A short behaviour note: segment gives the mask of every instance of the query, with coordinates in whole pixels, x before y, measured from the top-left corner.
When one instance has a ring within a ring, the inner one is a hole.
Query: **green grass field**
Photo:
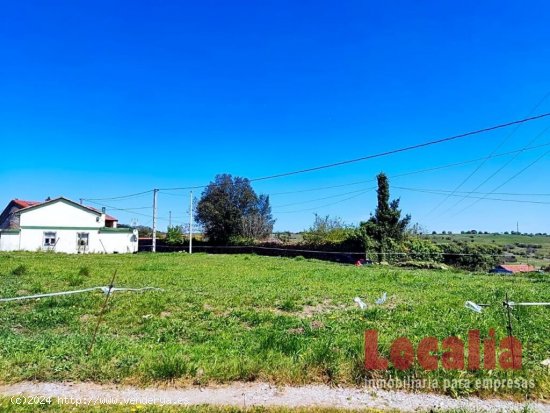
[[[8,383],[24,380],[54,381],[75,380],[143,385],[159,382],[198,383],[262,380],[278,383],[297,384],[323,382],[334,384],[362,384],[366,378],[395,376],[438,379],[485,378],[521,378],[534,381],[529,390],[499,389],[498,394],[550,398],[550,373],[540,362],[550,357],[550,309],[541,307],[519,308],[514,313],[514,333],[523,343],[523,369],[519,371],[425,371],[416,365],[409,371],[368,372],[364,371],[364,330],[373,328],[379,331],[381,353],[387,356],[391,342],[402,334],[415,343],[427,335],[442,339],[453,334],[465,340],[470,329],[480,329],[483,337],[494,327],[498,339],[506,336],[506,317],[501,304],[507,291],[513,301],[550,301],[550,282],[548,275],[502,276],[438,270],[411,270],[380,266],[359,268],[327,262],[248,255],[162,254],[110,255],[69,255],[42,253],[1,253],[0,258],[0,297],[77,289],[108,284],[113,271],[117,270],[116,286],[130,287],[160,286],[165,292],[115,293],[110,301],[92,355],[86,354],[104,297],[100,292],[19,302],[0,303],[0,381]],[[480,315],[464,308],[465,300],[495,304]],[[483,394],[489,392],[452,386],[437,391],[455,395],[469,392]],[[357,295],[369,304],[367,311],[360,311],[352,301]],[[388,295],[387,303],[377,306],[371,303],[385,291]]]

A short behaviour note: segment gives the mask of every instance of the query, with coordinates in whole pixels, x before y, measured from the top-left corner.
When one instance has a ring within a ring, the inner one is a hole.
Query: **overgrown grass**
[[[198,383],[260,380],[297,384],[324,382],[332,384],[361,384],[368,378],[411,377],[441,380],[491,378],[532,380],[533,388],[500,388],[497,393],[548,399],[550,392],[550,374],[540,361],[550,358],[550,309],[542,307],[517,308],[514,312],[514,333],[523,343],[523,368],[519,371],[425,371],[416,365],[409,371],[367,372],[363,369],[365,329],[378,329],[380,352],[387,356],[392,342],[399,336],[407,336],[416,346],[422,337],[433,336],[442,339],[453,334],[466,341],[469,329],[479,329],[484,338],[493,327],[499,340],[506,335],[506,317],[502,304],[506,291],[513,301],[550,301],[550,283],[548,277],[517,277],[466,273],[452,270],[412,270],[382,266],[356,267],[318,261],[244,255],[164,254],[112,255],[71,255],[36,253],[2,253],[0,257],[0,297],[85,288],[108,284],[113,271],[117,270],[116,286],[140,287],[151,286],[163,288],[165,292],[115,293],[110,300],[92,355],[86,354],[104,297],[100,292],[0,304],[0,382],[14,382],[24,380],[55,381],[70,380],[123,383],[143,385],[163,381]],[[464,308],[465,300],[493,304],[480,315]],[[490,391],[451,386],[440,391],[455,395],[474,393],[485,394]],[[366,311],[357,310],[352,301],[357,295],[370,304]],[[388,301],[379,307],[372,304],[386,290]],[[26,269],[24,274],[14,275],[13,270],[23,265]],[[80,268],[89,268],[87,275]]]

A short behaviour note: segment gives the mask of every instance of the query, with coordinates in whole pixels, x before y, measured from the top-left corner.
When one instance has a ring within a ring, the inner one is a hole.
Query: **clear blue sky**
[[[224,172],[251,178],[354,158],[517,119],[533,113],[550,112],[550,97],[535,107],[550,90],[550,5],[547,1],[383,2],[344,2],[94,1],[4,1],[0,18],[0,134],[2,145],[0,203],[5,204],[12,198],[39,200],[62,195],[73,199],[109,197],[156,188],[207,184],[215,174]],[[338,215],[351,224],[367,218],[377,202],[374,190],[362,194],[372,183],[292,194],[277,193],[369,180],[382,170],[391,176],[522,148],[538,136],[533,145],[550,143],[549,118],[530,124],[376,160],[255,184],[257,191],[270,194],[278,230],[302,230],[312,223],[314,213]],[[514,229],[518,220],[522,232],[550,232],[549,205],[483,200],[460,212],[474,201],[451,197],[434,210],[445,196],[392,188],[392,196],[401,198],[402,209],[429,230],[479,229],[498,232]],[[514,158],[510,155],[488,160],[458,191],[471,191],[500,168],[507,165],[476,192],[490,192],[545,153],[550,147],[540,147]],[[430,172],[391,178],[391,186],[451,191],[479,166],[479,162]],[[545,156],[496,192],[550,194],[550,156]],[[166,220],[171,209],[176,224],[188,218],[188,193],[159,194],[159,215]],[[151,194],[140,197],[103,202],[119,208],[150,207]],[[123,222],[151,223],[150,217],[110,209]],[[550,202],[549,195],[492,195],[496,198]],[[150,209],[133,210],[150,216]]]

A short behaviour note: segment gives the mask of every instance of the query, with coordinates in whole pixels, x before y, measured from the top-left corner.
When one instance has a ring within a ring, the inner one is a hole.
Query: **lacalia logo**
[[[365,368],[369,370],[386,370],[390,365],[399,370],[406,370],[412,367],[415,361],[425,370],[431,371],[441,367],[448,370],[477,370],[481,369],[492,370],[496,368],[497,364],[504,370],[519,370],[522,366],[522,346],[520,341],[512,336],[505,337],[501,339],[497,348],[494,329],[490,329],[488,337],[484,338],[482,342],[479,330],[472,330],[468,331],[467,350],[467,355],[464,341],[455,336],[445,338],[441,341],[434,337],[427,337],[420,340],[416,349],[408,338],[404,337],[397,338],[391,345],[388,359],[378,353],[378,330],[366,330],[365,335]],[[483,362],[480,360],[483,353]]]

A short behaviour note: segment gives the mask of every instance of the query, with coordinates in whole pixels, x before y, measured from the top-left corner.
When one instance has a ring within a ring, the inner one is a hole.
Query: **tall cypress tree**
[[[378,260],[381,261],[385,258],[385,254],[395,247],[397,243],[403,240],[406,229],[410,222],[412,216],[408,215],[401,219],[401,211],[399,208],[400,199],[395,199],[390,202],[390,194],[388,178],[383,172],[377,175],[378,190],[377,188],[377,207],[374,215],[366,223],[361,223],[361,227],[367,236],[373,240],[375,249],[378,254]]]

